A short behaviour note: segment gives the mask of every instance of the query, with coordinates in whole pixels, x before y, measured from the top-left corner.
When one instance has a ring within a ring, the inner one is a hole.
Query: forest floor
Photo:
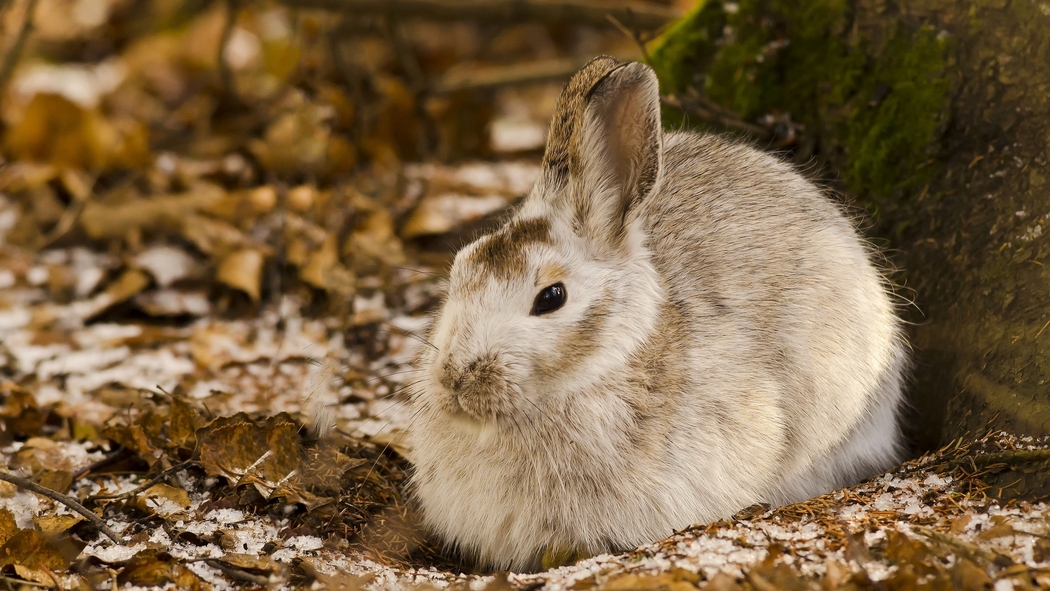
[[[967,588],[1050,588],[1050,510],[1027,478],[1050,463],[1050,443],[997,433],[954,444],[850,488],[785,508],[751,507],[726,520],[692,528],[634,551],[588,559],[542,573],[475,573],[424,533],[404,490],[412,453],[403,443],[420,332],[441,294],[443,276],[454,250],[527,192],[537,174],[547,118],[561,82],[478,92],[476,71],[454,64],[493,62],[501,75],[516,71],[502,62],[637,51],[637,40],[614,32],[554,31],[526,24],[497,31],[469,25],[414,25],[398,33],[381,23],[263,5],[230,13],[223,2],[188,10],[179,2],[144,5],[102,0],[72,12],[58,0],[0,2],[4,62],[16,51],[21,58],[0,83],[0,463],[0,579],[13,587],[234,589],[275,588],[644,589]],[[27,14],[35,14],[31,37],[21,38]]]

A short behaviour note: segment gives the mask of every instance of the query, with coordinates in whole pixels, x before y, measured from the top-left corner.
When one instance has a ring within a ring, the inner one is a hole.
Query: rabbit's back
[[[655,266],[665,281],[667,301],[686,328],[675,335],[685,359],[681,372],[690,383],[678,386],[719,421],[729,447],[765,449],[751,456],[780,476],[769,481],[768,500],[780,502],[799,500],[888,467],[895,460],[899,439],[897,420],[905,347],[887,286],[872,261],[873,250],[865,245],[838,206],[790,167],[774,157],[718,137],[686,133],[668,133],[664,140],[664,185],[638,208]]]

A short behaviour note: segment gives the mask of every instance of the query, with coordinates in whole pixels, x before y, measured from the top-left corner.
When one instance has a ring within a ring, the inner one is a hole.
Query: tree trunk
[[[905,316],[915,323],[909,329],[916,352],[910,396],[914,416],[912,433],[920,447],[928,448],[965,434],[979,434],[991,427],[1028,435],[1050,435],[1050,138],[1050,0],[742,0],[736,3],[708,0],[667,31],[651,54],[664,86],[687,102],[691,88],[696,101],[712,101],[755,124],[767,113],[805,125],[793,147],[799,163],[821,162],[818,177],[845,191],[873,216],[867,232],[888,244]]]

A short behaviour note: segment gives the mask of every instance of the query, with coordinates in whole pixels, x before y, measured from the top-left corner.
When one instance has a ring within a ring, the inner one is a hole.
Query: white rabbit
[[[772,156],[719,137],[661,130],[657,79],[649,67],[600,56],[575,75],[561,95],[551,124],[541,178],[507,224],[458,251],[451,270],[448,295],[429,329],[433,348],[422,355],[410,435],[415,471],[412,486],[428,527],[465,555],[492,569],[538,569],[543,556],[586,555],[631,548],[668,536],[673,530],[726,517],[759,501],[786,505],[853,483],[894,465],[901,449],[898,418],[907,348],[890,293],[866,246],[837,205],[785,163]]]

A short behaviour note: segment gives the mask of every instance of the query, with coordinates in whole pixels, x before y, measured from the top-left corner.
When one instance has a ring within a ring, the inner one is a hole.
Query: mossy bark
[[[753,122],[765,114],[785,114],[805,126],[794,152],[800,163],[816,160],[824,165],[818,174],[867,208],[874,222],[868,233],[888,241],[901,295],[916,304],[905,308],[916,353],[911,397],[914,419],[912,433],[920,447],[928,448],[958,436],[994,428],[1032,435],[1050,434],[1050,133],[1050,0],[707,0],[667,31],[651,53],[666,92],[681,92],[690,87]]]

